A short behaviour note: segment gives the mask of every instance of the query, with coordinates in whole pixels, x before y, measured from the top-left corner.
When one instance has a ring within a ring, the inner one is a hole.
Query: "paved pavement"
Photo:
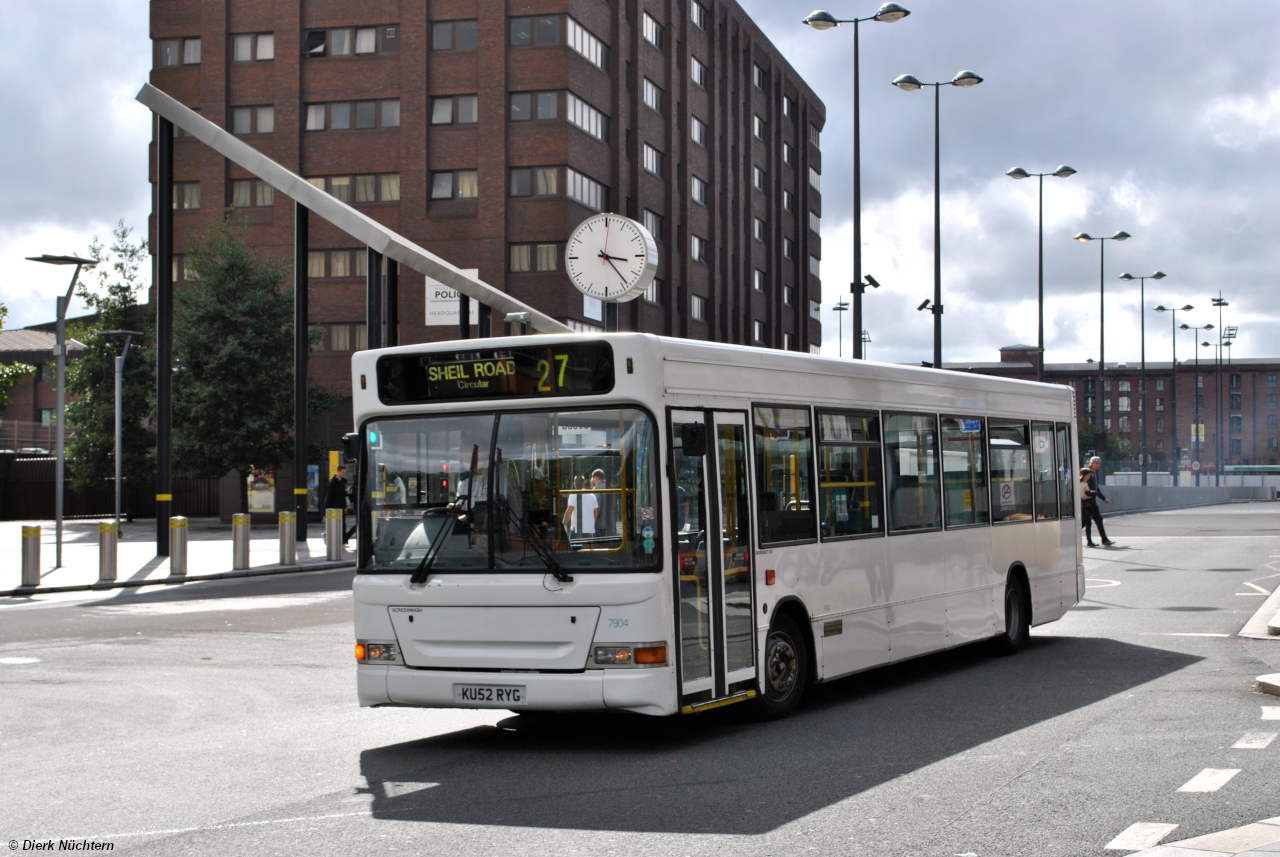
[[[1280,641],[1236,636],[1280,580],[1280,516],[1271,505],[1255,504],[1116,518],[1109,527],[1117,547],[1086,551],[1089,594],[1065,619],[1036,629],[1021,655],[996,659],[976,645],[818,686],[795,717],[778,723],[754,724],[736,707],[671,720],[628,716],[515,716],[503,711],[360,709],[355,704],[349,571],[332,571],[165,588],[42,596],[0,603],[0,839],[90,837],[139,854],[695,855],[927,855],[971,857],[1127,854],[1258,823],[1280,815],[1280,700],[1254,691],[1255,676],[1280,670]],[[1138,824],[1149,839],[1106,848]],[[1205,857],[1182,846],[1159,857]]]
[[[64,521],[63,566],[55,569],[56,543],[54,521],[27,521],[0,522],[0,595],[8,594],[21,586],[22,526],[41,525],[41,588],[88,587],[99,580],[99,520]],[[162,583],[170,576],[169,558],[156,556],[155,523],[153,519],[121,524],[121,537],[117,549],[117,580],[122,584]],[[216,519],[196,519],[189,520],[188,537],[187,576],[194,577],[231,572],[233,563],[231,526]],[[287,572],[289,568],[280,566],[278,526],[251,527],[250,568],[257,573]],[[297,543],[298,566],[320,568],[350,565],[354,560],[354,551],[347,551],[342,562],[326,563],[322,524],[311,523],[308,530],[309,539]]]

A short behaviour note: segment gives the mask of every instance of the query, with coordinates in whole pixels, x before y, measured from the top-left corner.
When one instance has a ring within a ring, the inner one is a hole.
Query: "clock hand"
[[[602,255],[611,267],[613,268],[625,285],[627,281],[626,277],[618,270],[611,260],[613,257],[604,256]]]

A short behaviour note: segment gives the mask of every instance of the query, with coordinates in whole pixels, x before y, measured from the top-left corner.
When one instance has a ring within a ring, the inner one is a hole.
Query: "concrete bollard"
[[[32,587],[40,585],[40,548],[41,530],[40,526],[24,526],[22,528],[22,563],[21,586],[26,587]]]
[[[296,520],[297,516],[295,512],[279,512],[279,564],[283,566],[296,565]]]
[[[234,513],[233,518],[233,570],[244,570],[250,568],[250,526],[251,516],[246,513]]]
[[[324,534],[326,550],[326,560],[331,561],[342,560],[342,537],[343,513],[341,509],[332,508],[325,511],[325,527]]]
[[[110,522],[101,522],[99,526],[100,543],[99,548],[99,582],[113,582],[117,580],[117,563],[118,525],[114,521]]]
[[[188,518],[180,516],[170,517],[170,577],[185,576],[187,571]]]

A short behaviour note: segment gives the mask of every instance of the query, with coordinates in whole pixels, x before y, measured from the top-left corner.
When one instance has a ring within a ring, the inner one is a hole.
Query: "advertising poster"
[[[275,513],[275,471],[255,468],[248,478],[248,509],[250,513]]]
[[[308,465],[307,477],[308,503],[307,507],[309,512],[316,512],[320,511],[321,494],[322,487],[320,483],[320,465]]]

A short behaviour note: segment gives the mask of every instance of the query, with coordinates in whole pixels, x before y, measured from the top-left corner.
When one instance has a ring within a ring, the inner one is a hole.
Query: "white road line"
[[[1195,637],[1202,637],[1225,638],[1230,637],[1230,634],[1222,633],[1204,633],[1182,632],[1170,632],[1166,633],[1143,633],[1139,635],[1145,636],[1147,635],[1162,636]]]
[[[27,664],[38,663],[41,659],[33,657],[0,657],[0,665],[23,665]]]
[[[1120,581],[1109,580],[1105,579],[1088,579],[1087,577],[1086,582],[1087,586],[1094,588],[1103,588],[1122,585]]]
[[[1232,749],[1264,749],[1268,747],[1273,740],[1277,737],[1277,733],[1255,732],[1248,732],[1238,741],[1232,747]]]
[[[1270,591],[1249,581],[1245,581],[1243,585],[1250,587],[1254,589],[1258,592],[1262,594],[1271,595]]]
[[[348,817],[372,816],[371,809],[359,812],[340,813],[302,817],[297,817],[256,821],[227,823],[198,827],[179,828],[71,837],[75,839],[103,840],[107,841],[118,838],[148,836],[169,835],[194,832],[220,830],[272,824],[282,824],[323,820]]]
[[[1105,850],[1117,850],[1138,851],[1153,847],[1179,826],[1175,824],[1155,823],[1135,823],[1122,832],[1104,847]]]
[[[1242,769],[1204,769],[1189,781],[1179,788],[1177,792],[1193,792],[1198,793],[1215,792],[1227,784]]]
[[[1261,706],[1262,712],[1261,720],[1280,720],[1280,706]]]

